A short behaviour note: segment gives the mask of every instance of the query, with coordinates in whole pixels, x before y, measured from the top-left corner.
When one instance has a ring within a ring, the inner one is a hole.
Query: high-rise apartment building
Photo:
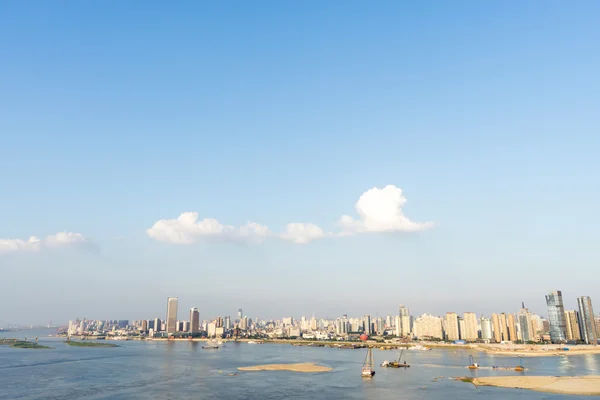
[[[478,327],[476,314],[472,312],[465,312],[463,320],[464,320],[464,329],[462,332],[462,339],[469,341],[476,341],[478,338]]]
[[[493,338],[492,321],[488,318],[482,317],[481,320],[481,338],[485,340],[492,340]]]
[[[519,311],[517,318],[518,318],[518,323],[519,329],[521,336],[520,338],[524,343],[530,341],[534,341],[535,333],[531,317],[530,311],[526,308],[522,302],[522,307]]]
[[[154,321],[154,328],[153,328],[155,332],[160,332],[162,327],[162,322],[159,318],[155,318]]]
[[[578,306],[579,310],[579,323],[581,335],[581,339],[587,344],[598,344],[598,332],[596,331],[595,316],[593,312],[592,302],[590,297],[586,296],[582,296],[577,299]]]
[[[169,297],[167,303],[167,309],[166,330],[167,334],[171,334],[176,332],[177,328],[177,318],[178,298],[174,297]]]
[[[567,340],[574,341],[581,340],[581,336],[579,324],[579,317],[577,311],[573,310],[565,310],[566,330],[566,336]]]
[[[232,329],[231,319],[230,316],[226,316],[224,319],[224,328],[225,330],[229,330]]]
[[[442,319],[428,314],[424,314],[414,320],[414,334],[417,338],[421,339],[432,338],[436,338],[443,339]]]
[[[367,313],[364,317],[364,331],[367,335],[371,335],[373,333],[372,328],[371,316],[368,314]]]
[[[545,295],[548,308],[548,313],[550,328],[550,338],[553,343],[560,343],[566,341],[566,325],[563,301],[561,291],[555,291]]]
[[[445,327],[446,339],[452,341],[460,339],[459,327],[458,316],[455,312],[447,312],[445,319]]]
[[[199,313],[198,308],[194,307],[190,309],[190,331],[191,333],[195,333],[199,332]]]
[[[400,332],[401,336],[405,337],[409,336],[412,330],[413,321],[408,308],[403,305],[399,305],[399,314],[401,327]]]
[[[515,315],[511,313],[507,315],[507,325],[509,336],[509,340],[514,342],[518,340],[517,333],[515,317]]]
[[[503,330],[500,321],[500,316],[497,314],[493,313],[492,316],[493,333],[494,337],[494,341],[498,343],[501,343],[503,339]]]

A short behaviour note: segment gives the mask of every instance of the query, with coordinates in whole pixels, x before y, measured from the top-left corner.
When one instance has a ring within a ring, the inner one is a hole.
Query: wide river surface
[[[570,399],[579,397],[543,393],[521,390],[486,387],[477,388],[470,384],[452,380],[448,377],[519,374],[513,371],[483,370],[471,371],[465,368],[472,354],[481,366],[514,366],[520,362],[516,357],[492,356],[460,349],[451,349],[409,352],[405,360],[412,366],[407,369],[391,369],[378,367],[383,360],[397,358],[397,351],[374,350],[376,373],[373,379],[362,379],[359,374],[367,350],[300,347],[283,344],[266,344],[258,345],[230,342],[216,350],[203,350],[201,342],[131,341],[111,342],[121,346],[116,348],[78,348],[65,345],[62,339],[39,336],[40,343],[54,348],[49,350],[21,349],[0,346],[0,399],[169,399],[445,399]],[[597,375],[600,370],[600,355],[526,358],[524,362],[527,375]],[[330,373],[302,373],[279,371],[241,372],[236,367],[277,363],[314,362],[334,368]],[[9,337],[35,337],[33,332],[21,331],[2,334]],[[236,377],[227,374],[240,373]]]

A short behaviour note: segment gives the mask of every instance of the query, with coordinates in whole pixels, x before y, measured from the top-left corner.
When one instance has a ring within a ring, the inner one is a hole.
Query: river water
[[[513,371],[482,370],[472,371],[465,368],[472,354],[481,366],[513,366],[520,363],[516,357],[491,356],[462,349],[452,350],[410,351],[405,359],[412,366],[407,369],[390,369],[378,367],[382,360],[397,358],[397,351],[374,350],[376,373],[373,379],[360,378],[360,369],[366,353],[366,349],[354,350],[302,347],[280,344],[266,344],[228,343],[216,350],[203,350],[200,342],[132,341],[113,342],[121,347],[113,348],[77,348],[64,345],[63,339],[44,337],[38,332],[8,332],[2,336],[34,338],[38,333],[40,343],[55,348],[47,350],[21,349],[0,346],[0,399],[209,399],[462,399],[502,400],[507,399],[566,399],[580,397],[549,394],[522,390],[485,387],[477,388],[470,384],[452,380],[448,377],[519,374]],[[587,375],[598,374],[600,370],[600,356],[583,356],[524,358],[527,375]],[[332,372],[309,374],[280,371],[243,372],[236,369],[242,366],[290,362],[316,362],[333,368]],[[240,372],[237,376],[227,375]]]

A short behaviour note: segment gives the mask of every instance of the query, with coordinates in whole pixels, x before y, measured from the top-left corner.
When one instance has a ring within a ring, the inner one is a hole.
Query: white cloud
[[[289,240],[295,243],[300,244],[306,244],[313,240],[322,238],[326,236],[324,232],[321,228],[314,224],[308,223],[290,223],[286,225],[286,229],[284,233],[280,236],[282,239]]]
[[[226,241],[241,241],[260,242],[265,237],[272,234],[266,226],[251,222],[243,226],[237,228],[233,226],[221,224],[218,220],[208,218],[198,221],[198,212],[184,212],[176,219],[165,219],[157,221],[152,227],[146,231],[149,236],[157,240],[174,244],[191,244],[202,238]]]
[[[40,239],[32,235],[28,240],[16,239],[0,239],[0,253],[19,252],[36,252],[45,248],[58,247],[78,244],[87,243],[89,242],[81,233],[64,232],[60,232],[53,235],[49,235],[44,239]]]
[[[327,233],[317,225],[310,223],[290,223],[286,225],[283,233],[279,234],[274,233],[266,226],[251,222],[243,226],[238,227],[222,224],[218,220],[209,218],[198,221],[198,212],[184,212],[176,219],[165,219],[157,221],[147,232],[148,236],[156,240],[176,244],[191,244],[201,240],[213,240],[235,242],[252,242],[259,243],[268,237],[278,238],[300,244],[306,244],[314,240],[326,237],[342,237],[360,233],[379,232],[411,232],[424,230],[434,226],[431,222],[420,223],[411,221],[403,214],[402,209],[406,201],[401,189],[391,184],[382,189],[372,188],[362,194],[355,206],[359,218],[355,219],[347,215],[342,216],[338,223],[342,231],[334,233]]]
[[[411,232],[424,230],[432,227],[433,223],[429,222],[421,223],[411,221],[402,213],[402,208],[407,201],[403,194],[402,189],[392,185],[388,185],[382,189],[376,188],[370,189],[362,194],[355,206],[360,219],[354,219],[347,215],[343,215],[338,222],[342,229],[342,233],[347,235],[351,234],[367,232]]]

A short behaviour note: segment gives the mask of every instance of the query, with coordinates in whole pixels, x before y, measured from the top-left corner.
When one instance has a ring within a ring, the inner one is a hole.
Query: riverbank
[[[600,395],[600,376],[583,376],[579,377],[557,376],[496,376],[492,377],[482,377],[472,379],[472,383],[476,386],[487,386],[522,389],[550,393],[576,395],[586,395],[593,396]]]
[[[332,368],[319,365],[315,363],[296,363],[294,364],[271,364],[254,366],[242,367],[238,367],[238,370],[243,371],[288,371],[306,373],[311,373],[328,372],[332,370]]]

